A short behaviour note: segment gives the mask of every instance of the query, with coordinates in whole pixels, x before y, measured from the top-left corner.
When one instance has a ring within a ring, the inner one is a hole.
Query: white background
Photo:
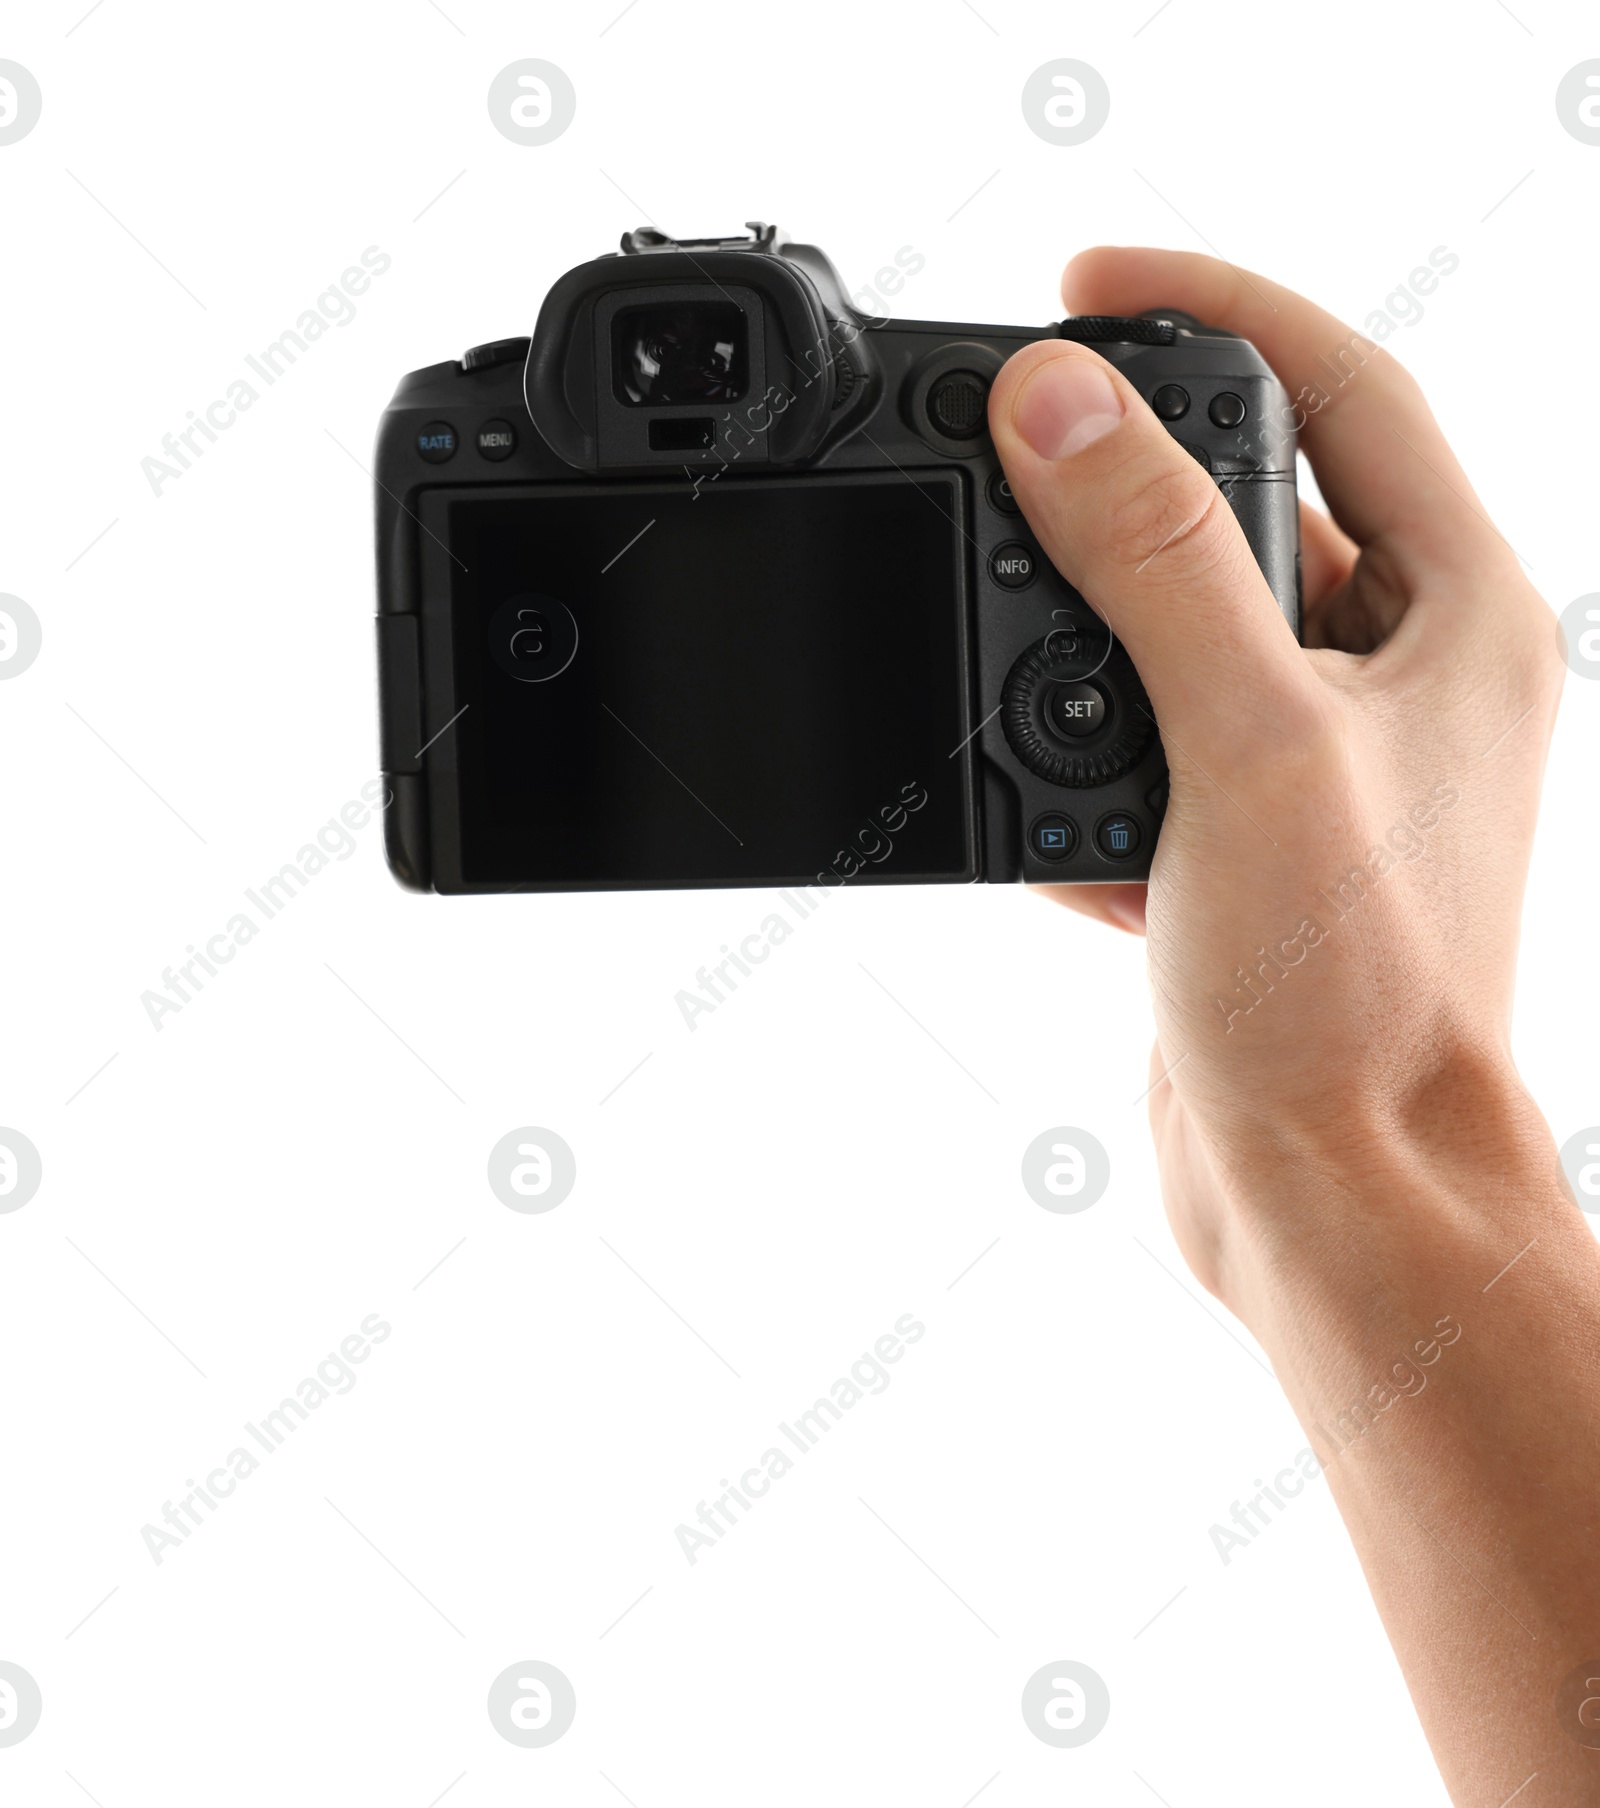
[[[0,1114],[43,1152],[40,1194],[0,1224],[5,1529],[0,1654],[39,1679],[45,1718],[0,1760],[0,1798],[22,1804],[555,1802],[1041,1804],[1445,1802],[1394,1661],[1322,1482],[1225,1568],[1207,1534],[1306,1443],[1245,1334],[1187,1278],[1164,1226],[1140,1099],[1151,1032],[1141,948],[1013,888],[846,889],[691,1035],[673,995],[772,908],[764,893],[418,899],[388,878],[376,824],[158,1034],[139,998],[350,800],[376,765],[368,447],[400,374],[531,325],[548,283],[647,218],[680,233],[730,232],[758,214],[826,247],[853,288],[909,244],[927,259],[894,308],[920,318],[1044,322],[1068,255],[1100,240],[1218,247],[1361,322],[1440,244],[1461,263],[1391,345],[1422,378],[1490,509],[1556,608],[1595,588],[1592,329],[1600,155],[1559,128],[1555,85],[1600,39],[1578,4],[1210,5],[936,0],[830,9],[637,1],[530,8],[479,0],[278,8],[106,0],[81,24],[71,1],[8,7],[0,50],[39,78],[43,121],[0,155],[4,307],[0,581],[43,619],[43,656],[0,694],[6,1008]],[[1527,907],[1517,1054],[1559,1140],[1599,1118],[1591,941],[1600,686],[1569,680]],[[690,1568],[672,1533],[906,1311],[927,1336],[734,1533]],[[157,1568],[139,1533],[373,1311],[394,1334],[262,1470]],[[394,266],[185,476],[154,497],[139,467],[373,244]],[[547,1217],[508,1213],[484,1182],[488,1148],[521,1124],[555,1128],[577,1151],[578,1187]],[[1110,1190],[1081,1216],[1042,1213],[1018,1182],[1021,1150],[1051,1125],[1087,1127],[1111,1152]],[[556,61],[577,86],[576,124],[552,145],[521,149],[492,129],[484,99],[495,72],[527,55]],[[1018,96],[1042,61],[1085,59],[1110,83],[1111,123],[1085,146],[1052,148],[1026,129]],[[574,1729],[538,1752],[499,1739],[484,1708],[491,1679],[529,1657],[559,1665],[578,1690]],[[1067,1657],[1107,1679],[1110,1726],[1077,1751],[1040,1744],[1018,1712],[1025,1679]]]

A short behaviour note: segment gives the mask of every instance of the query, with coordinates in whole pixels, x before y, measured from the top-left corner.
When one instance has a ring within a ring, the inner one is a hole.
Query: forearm
[[[1565,673],[1553,617],[1477,497],[1415,384],[1388,354],[1270,279],[1196,256],[1106,248],[1074,261],[1062,291],[1075,312],[1098,315],[1180,309],[1254,341],[1295,401],[1288,412],[1333,517],[1301,507],[1304,650],[1297,648],[1237,522],[1123,363],[1070,343],[1040,340],[1016,352],[990,391],[989,423],[1015,497],[1055,568],[1110,624],[1144,681],[1169,759],[1170,795],[1143,899],[1132,885],[1061,888],[1064,900],[1126,928],[1146,923],[1158,1042],[1149,1099],[1170,1223],[1190,1268],[1257,1332],[1323,1461],[1447,1781],[1462,1808],[1600,1808],[1600,1753],[1564,1733],[1557,1702],[1569,1675],[1580,1689],[1565,1705],[1572,1732],[1599,1740],[1600,1598],[1600,1252],[1562,1184],[1551,1139],[1505,1057],[1524,884],[1542,771]],[[1373,354],[1328,391],[1329,348],[1360,343]]]
[[[1549,1135],[1515,1088],[1415,1126],[1410,1136],[1368,1139],[1381,1155],[1251,1175],[1238,1303],[1262,1340],[1325,1469],[1454,1801],[1497,1808],[1536,1771],[1528,1803],[1600,1803],[1600,1754],[1566,1735],[1556,1699],[1563,1679],[1585,1664],[1600,1678],[1600,1248],[1563,1188]],[[1573,1727],[1579,1702],[1599,1686],[1566,1703],[1564,1723]],[[1600,1703],[1588,1734],[1600,1744]]]

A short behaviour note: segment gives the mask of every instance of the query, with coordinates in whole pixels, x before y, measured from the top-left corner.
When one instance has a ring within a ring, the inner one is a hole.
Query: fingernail
[[[1125,414],[1120,394],[1105,370],[1089,356],[1066,353],[1042,362],[1027,380],[1013,410],[1015,429],[1038,456],[1055,461],[1084,449],[1119,425]]]

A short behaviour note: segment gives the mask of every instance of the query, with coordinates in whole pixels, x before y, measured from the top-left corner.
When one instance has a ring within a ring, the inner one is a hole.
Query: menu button
[[[502,419],[495,419],[485,423],[476,431],[476,449],[482,457],[496,462],[509,458],[516,449],[517,437],[515,430],[510,422]]]

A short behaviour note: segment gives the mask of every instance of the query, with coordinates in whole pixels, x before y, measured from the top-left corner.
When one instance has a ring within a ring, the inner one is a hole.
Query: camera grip
[[[1299,641],[1301,637],[1300,553],[1298,503],[1293,476],[1226,476],[1217,480],[1284,615]]]

